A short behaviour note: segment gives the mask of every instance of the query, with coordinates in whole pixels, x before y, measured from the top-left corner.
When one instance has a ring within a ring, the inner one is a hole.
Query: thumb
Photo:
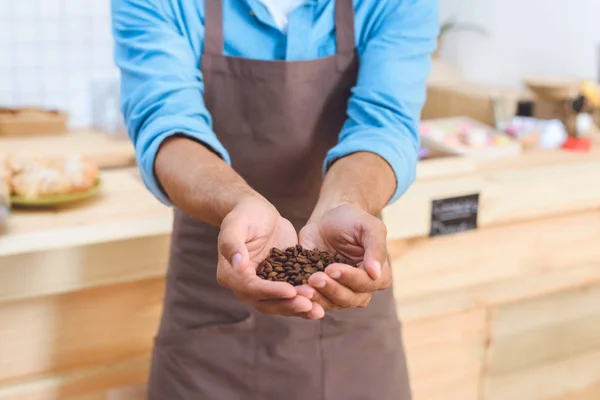
[[[222,223],[218,241],[219,253],[230,263],[234,270],[240,272],[245,270],[249,264],[249,257],[246,245],[246,241],[248,229],[248,222],[244,217],[239,218],[231,214],[224,219]]]
[[[364,265],[365,269],[372,279],[375,280],[379,279],[381,275],[382,267],[387,260],[387,249],[386,245],[387,237],[387,229],[382,221],[375,217],[369,216],[368,221],[363,222],[362,237],[363,246],[365,251],[364,258]]]

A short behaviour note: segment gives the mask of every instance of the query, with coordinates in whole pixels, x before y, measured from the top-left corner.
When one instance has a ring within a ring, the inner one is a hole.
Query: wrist
[[[250,199],[262,199],[261,195],[254,190],[226,163],[216,154],[202,144],[184,137],[175,136],[164,141],[156,156],[155,165],[155,173],[160,183],[171,200],[179,209],[200,220],[216,227],[221,225],[223,219],[240,204]]]
[[[393,171],[389,164],[382,158],[375,154],[367,152],[357,152],[341,158],[333,163],[330,167],[321,190],[319,201],[315,209],[315,217],[344,204],[351,205],[371,215],[378,215],[389,201],[396,187],[396,179]]]
[[[341,207],[352,207],[368,213],[369,213],[368,208],[362,200],[354,200],[344,196],[339,197],[333,197],[321,198],[318,202],[308,222],[315,222],[321,219],[326,214],[331,211]]]
[[[217,226],[220,226],[225,217],[236,209],[245,209],[248,204],[258,204],[263,202],[268,203],[262,196],[244,183],[233,185],[228,185],[217,189],[212,201],[212,208],[216,218]]]

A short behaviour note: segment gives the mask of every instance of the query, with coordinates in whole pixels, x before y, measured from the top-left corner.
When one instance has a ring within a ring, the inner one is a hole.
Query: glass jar
[[[0,231],[2,231],[2,227],[4,226],[9,215],[10,209],[10,198],[9,179],[10,179],[8,162],[4,156],[0,155]]]

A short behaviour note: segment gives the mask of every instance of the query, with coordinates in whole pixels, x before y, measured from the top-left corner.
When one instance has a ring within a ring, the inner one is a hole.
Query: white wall
[[[93,119],[91,96],[93,83],[98,79],[115,79],[117,72],[112,60],[112,41],[110,31],[109,0],[0,0],[0,105],[34,105],[63,108],[71,111],[71,125],[89,125]],[[488,29],[491,37],[485,38],[469,33],[450,34],[447,39],[443,58],[457,65],[467,78],[482,82],[518,85],[522,76],[532,74],[565,74],[597,79],[599,72],[597,56],[600,51],[600,0],[440,0],[442,21],[451,15],[462,21],[480,23]]]
[[[467,78],[480,82],[505,84],[518,87],[522,76],[538,74],[567,75],[592,79],[599,79],[598,55],[600,51],[600,0],[440,0],[440,12],[442,20],[450,16],[456,16],[457,20],[481,24],[486,27],[489,33],[488,38],[469,33],[458,33],[449,35],[442,55],[443,59],[456,65]]]
[[[83,126],[93,123],[92,101],[94,85],[106,86],[104,82],[117,80],[118,73],[113,63],[109,0],[0,0],[0,106],[42,106],[70,111],[70,125]]]

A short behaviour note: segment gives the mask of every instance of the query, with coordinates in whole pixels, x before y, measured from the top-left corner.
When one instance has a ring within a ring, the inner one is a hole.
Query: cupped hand
[[[344,264],[333,264],[327,267],[324,272],[317,272],[309,278],[309,285],[296,288],[299,294],[312,299],[314,306],[307,314],[309,318],[321,318],[326,311],[350,308],[362,308],[368,305],[374,292],[387,289],[391,284],[391,272],[387,257],[386,241],[387,229],[381,220],[352,204],[344,203],[313,217],[300,232],[299,239],[301,245],[308,248],[317,248],[338,253],[348,260],[349,264],[359,266],[357,268]]]
[[[274,206],[264,199],[257,196],[248,198],[242,201],[223,219],[218,241],[219,257],[217,269],[217,280],[223,286],[231,290],[239,300],[249,303],[259,311],[269,315],[304,316],[313,309],[313,304],[307,297],[299,294],[293,286],[287,283],[267,281],[260,278],[256,275],[256,270],[259,264],[266,258],[273,247],[285,248],[296,244],[298,239],[295,229],[289,221],[279,215]]]

